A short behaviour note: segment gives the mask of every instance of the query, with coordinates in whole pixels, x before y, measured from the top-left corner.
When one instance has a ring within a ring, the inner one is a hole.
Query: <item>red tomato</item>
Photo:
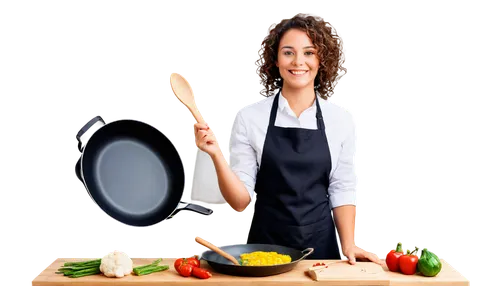
[[[183,264],[179,266],[178,273],[182,276],[187,277],[191,276],[192,272],[194,268],[193,265],[189,264]]]
[[[399,262],[399,267],[402,273],[408,275],[412,275],[416,273],[418,261],[418,257],[417,255],[413,255],[414,252],[418,251],[418,247],[412,252],[410,254],[409,250],[408,250],[406,255],[400,257]]]
[[[201,268],[197,267],[192,269],[192,275],[198,278],[205,279],[207,279],[211,277],[212,275],[208,270]]]
[[[199,261],[198,256],[194,255],[196,256],[191,257],[186,259],[188,264],[194,265],[192,266],[194,267],[200,267],[200,259]]]
[[[193,256],[192,256],[185,255],[181,256],[175,260],[174,265],[175,271],[176,269],[178,273],[179,271],[179,266],[181,266],[183,264],[190,264],[194,266],[192,267],[200,267],[200,262],[197,258]]]
[[[403,257],[402,244],[398,242],[396,250],[392,250],[387,254],[386,259],[386,263],[389,270],[394,272],[398,272],[399,270],[399,260],[402,255]]]

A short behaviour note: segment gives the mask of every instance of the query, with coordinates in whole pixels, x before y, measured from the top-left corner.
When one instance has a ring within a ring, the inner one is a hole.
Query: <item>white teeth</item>
[[[306,71],[291,71],[292,74],[297,75],[301,75],[306,73]]]

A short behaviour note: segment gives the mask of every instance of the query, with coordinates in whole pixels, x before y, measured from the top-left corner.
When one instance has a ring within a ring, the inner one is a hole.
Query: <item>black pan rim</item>
[[[151,122],[144,119],[132,116],[125,116],[123,117],[116,117],[108,120],[100,126],[93,129],[82,143],[83,147],[81,152],[78,156],[80,160],[78,163],[80,168],[80,175],[82,179],[82,183],[87,191],[87,195],[94,206],[105,216],[110,220],[116,224],[118,224],[128,229],[135,230],[142,230],[151,229],[160,225],[165,224],[172,215],[176,212],[177,208],[173,210],[171,214],[164,219],[158,222],[151,225],[139,226],[132,225],[124,223],[116,219],[105,212],[94,199],[92,196],[92,194],[88,188],[83,171],[83,158],[85,154],[85,150],[89,141],[92,137],[95,134],[104,127],[114,123],[126,120],[133,122],[139,122],[145,124],[150,127],[160,132],[168,139],[173,148],[175,148],[177,154],[181,160],[183,166],[184,172],[183,171],[184,176],[183,193],[179,202],[180,203],[186,192],[187,180],[187,170],[185,164],[184,158],[175,145],[175,144],[162,129]]]

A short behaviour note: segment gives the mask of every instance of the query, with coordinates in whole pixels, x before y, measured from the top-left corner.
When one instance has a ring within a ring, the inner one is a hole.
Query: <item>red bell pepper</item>
[[[399,267],[402,273],[408,275],[412,275],[416,273],[417,269],[418,260],[419,260],[417,255],[413,255],[413,253],[418,251],[418,250],[417,246],[411,253],[409,252],[411,251],[407,250],[407,254],[400,257],[399,262]]]
[[[394,272],[398,272],[400,268],[399,267],[399,260],[402,255],[403,257],[402,243],[398,242],[396,250],[392,250],[387,254],[386,259],[386,263],[389,270]]]

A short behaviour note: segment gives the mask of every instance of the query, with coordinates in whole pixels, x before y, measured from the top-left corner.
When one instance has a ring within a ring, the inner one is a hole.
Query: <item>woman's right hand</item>
[[[211,130],[206,123],[196,123],[194,125],[195,139],[197,147],[208,154],[212,157],[218,153],[220,153],[220,149],[214,134]]]
[[[198,123],[194,125],[196,144],[199,149],[209,154],[213,162],[217,176],[218,186],[222,195],[227,203],[234,209],[239,212],[242,211],[250,204],[251,198],[245,186],[235,173],[234,173],[225,159],[220,149],[216,139],[211,129],[205,123],[201,124]]]

